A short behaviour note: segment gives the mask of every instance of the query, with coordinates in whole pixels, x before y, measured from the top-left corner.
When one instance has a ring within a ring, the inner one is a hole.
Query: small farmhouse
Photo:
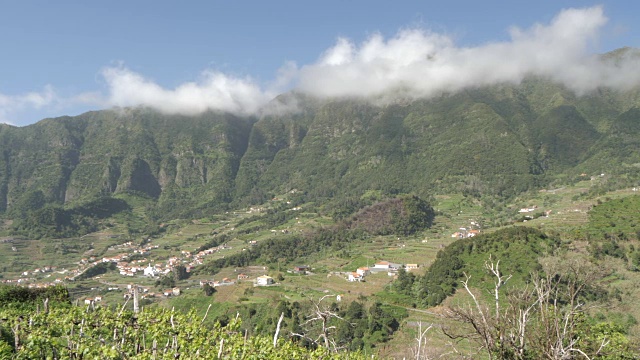
[[[271,285],[275,283],[274,279],[272,277],[265,275],[263,275],[256,278],[256,285],[259,286],[266,286]]]
[[[386,261],[381,261],[374,264],[374,267],[369,269],[372,272],[390,271],[394,271],[398,269],[403,266],[400,264],[393,263]]]
[[[386,270],[390,269],[390,263],[386,261],[381,261],[374,264],[374,269],[379,270],[381,269]]]
[[[304,275],[305,274],[310,270],[309,266],[304,265],[302,266],[298,266],[294,267],[293,272],[295,274],[300,274]]]

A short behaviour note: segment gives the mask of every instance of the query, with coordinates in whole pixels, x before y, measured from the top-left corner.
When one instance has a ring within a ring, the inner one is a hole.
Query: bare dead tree
[[[327,298],[335,296],[333,295],[324,295],[317,301],[310,299],[312,304],[312,313],[304,323],[300,324],[301,327],[309,326],[310,327],[317,327],[318,336],[310,335],[312,331],[307,331],[304,333],[291,333],[291,335],[306,339],[311,342],[319,346],[322,346],[331,351],[336,352],[342,348],[336,342],[333,337],[333,332],[337,326],[329,324],[332,319],[336,319],[347,322],[346,320],[321,302]]]
[[[580,324],[586,305],[580,301],[580,296],[587,286],[602,275],[588,266],[586,261],[566,259],[555,261],[554,266],[546,265],[545,275],[532,274],[532,283],[505,296],[500,290],[512,276],[500,273],[499,261],[493,262],[491,258],[485,264],[485,269],[494,277],[494,285],[491,290],[493,309],[486,305],[472,290],[469,281],[471,277],[465,273],[465,280],[460,281],[472,301],[467,305],[451,307],[447,310],[447,317],[469,325],[466,332],[443,327],[443,333],[453,340],[467,339],[479,343],[479,348],[485,351],[490,359],[499,358],[527,359],[532,357],[558,360],[581,358],[588,359],[601,353],[608,344],[608,339],[603,340],[597,349],[589,355],[580,346]]]
[[[471,340],[480,343],[480,349],[486,349],[490,359],[493,359],[496,338],[492,333],[494,327],[488,316],[489,310],[486,305],[482,304],[471,290],[469,286],[469,281],[471,277],[465,273],[465,280],[461,281],[465,289],[472,299],[472,303],[464,306],[451,307],[447,309],[446,317],[467,324],[471,326],[471,332],[460,329],[452,329],[443,326],[442,330],[444,334],[453,340],[458,341],[464,339]]]
[[[581,336],[580,321],[587,309],[586,304],[580,300],[580,296],[589,285],[594,284],[596,280],[603,277],[607,270],[601,267],[597,267],[581,258],[552,258],[543,264],[546,275],[532,278],[537,300],[535,313],[538,326],[537,331],[531,333],[531,339],[548,359],[572,359],[578,356],[588,359],[601,353],[609,343],[608,339],[604,338],[596,351],[589,355],[579,347]],[[546,332],[546,336],[541,335]]]
[[[277,323],[277,325],[273,340],[273,343],[274,349],[277,345],[277,341],[281,326],[282,321],[284,317],[284,312],[282,312]]]
[[[504,346],[505,336],[504,327],[499,326],[501,313],[500,304],[500,289],[511,279],[511,275],[502,275],[499,268],[500,261],[493,262],[491,257],[484,264],[485,269],[495,277],[493,292],[494,302],[493,316],[491,316],[491,310],[479,300],[477,296],[473,293],[469,285],[470,275],[465,274],[465,280],[461,281],[463,286],[472,299],[472,303],[467,307],[452,308],[448,309],[449,317],[471,325],[474,333],[470,334],[455,334],[443,328],[446,335],[453,339],[462,339],[460,338],[474,339],[482,344],[482,348],[486,349],[491,360],[499,347]]]
[[[421,320],[418,324],[418,330],[415,339],[417,341],[417,345],[414,346],[413,351],[415,355],[415,360],[427,360],[429,359],[426,352],[426,344],[428,339],[426,335],[428,331],[432,329],[434,325],[430,323],[423,331],[423,324]]]

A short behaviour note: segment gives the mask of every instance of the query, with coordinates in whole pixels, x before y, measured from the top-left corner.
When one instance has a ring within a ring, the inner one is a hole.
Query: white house
[[[385,261],[381,261],[376,263],[372,269],[369,270],[373,272],[382,271],[396,270],[403,266],[402,265]]]
[[[363,276],[357,273],[353,272],[348,274],[348,281],[353,282],[357,281],[360,282],[363,280]]]
[[[374,264],[374,269],[379,270],[386,270],[390,269],[391,265],[389,262],[385,261],[381,261]]]
[[[356,273],[360,274],[362,276],[366,276],[370,274],[370,269],[367,267],[361,267],[356,270]]]
[[[153,277],[155,277],[157,274],[157,270],[149,264],[143,271],[144,276]]]
[[[256,278],[256,285],[259,286],[264,286],[271,285],[275,283],[274,279],[272,277],[265,275],[263,275]]]
[[[534,206],[526,208],[521,208],[519,211],[519,213],[525,213],[534,212],[537,208],[537,207],[535,204]]]

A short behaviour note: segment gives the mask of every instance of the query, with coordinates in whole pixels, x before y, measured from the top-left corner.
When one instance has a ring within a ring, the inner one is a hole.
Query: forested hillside
[[[463,192],[476,196],[508,198],[528,190],[573,179],[582,174],[592,175],[603,173],[617,175],[617,186],[627,186],[638,173],[639,154],[634,149],[640,139],[638,121],[640,94],[637,90],[622,93],[609,90],[578,96],[563,87],[540,78],[531,78],[518,85],[500,85],[463,91],[428,100],[417,100],[377,106],[362,100],[320,100],[294,93],[286,95],[297,99],[298,111],[255,118],[210,112],[196,116],[164,115],[149,109],[126,109],[91,112],[79,116],[49,119],[21,128],[3,125],[0,129],[0,211],[8,218],[17,218],[51,205],[70,207],[104,196],[131,194],[149,199],[147,215],[155,219],[213,213],[239,205],[261,203],[279,193],[297,189],[310,200],[322,203],[348,197],[358,198],[371,191],[387,196],[411,192],[424,197],[443,192]]]

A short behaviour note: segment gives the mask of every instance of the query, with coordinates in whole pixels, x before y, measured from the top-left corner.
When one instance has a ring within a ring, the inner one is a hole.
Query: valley
[[[424,327],[420,349],[431,357],[490,348],[495,352],[510,352],[505,342],[478,343],[479,339],[494,339],[501,330],[519,321],[505,317],[517,310],[492,311],[495,323],[473,326],[478,316],[468,308],[471,301],[478,310],[491,302],[492,267],[500,260],[498,277],[510,280],[496,292],[504,306],[531,306],[560,300],[559,310],[537,309],[534,316],[571,317],[570,343],[597,353],[597,343],[616,336],[610,351],[622,354],[637,353],[640,336],[638,321],[640,246],[638,240],[640,160],[638,156],[640,89],[600,91],[578,96],[566,86],[533,75],[516,84],[498,84],[429,98],[378,105],[360,98],[315,98],[295,91],[274,98],[270,107],[295,102],[295,111],[240,115],[211,110],[192,115],[171,114],[144,107],[113,109],[44,120],[22,128],[0,125],[0,274],[5,285],[20,285],[33,290],[66,289],[76,305],[123,312],[140,308],[194,310],[209,328],[243,319],[237,326],[248,336],[268,336],[279,323],[284,338],[309,350],[331,347],[386,358],[414,357],[416,349],[405,345]],[[540,286],[545,275],[558,293],[577,285],[575,294],[532,302],[534,283]],[[535,338],[535,334],[553,331],[540,328],[527,334],[534,359],[554,338]],[[527,323],[531,328],[549,324],[540,319]],[[588,310],[569,306],[577,298]],[[472,331],[457,336],[446,328]],[[489,333],[473,335],[474,329],[488,329]]]
[[[203,266],[250,250],[266,240],[307,233],[336,224],[335,220],[323,214],[324,210],[311,203],[299,203],[294,194],[282,194],[267,202],[205,218],[162,222],[161,232],[151,236],[128,234],[124,225],[115,220],[110,228],[76,238],[41,240],[26,239],[5,234],[0,245],[4,264],[12,264],[11,269],[4,267],[3,283],[35,287],[64,284],[77,303],[104,306],[132,306],[133,287],[137,287],[142,307],[153,305],[184,310],[195,309],[201,316],[206,310],[211,319],[223,319],[241,309],[271,307],[283,302],[307,302],[330,295],[334,302],[348,303],[358,301],[368,304],[379,303],[402,313],[399,330],[385,343],[369,349],[384,358],[406,355],[404,345],[421,324],[443,324],[451,322],[443,314],[443,307],[421,309],[408,297],[389,291],[398,271],[367,272],[362,281],[349,281],[349,275],[364,268],[372,269],[386,262],[399,265],[417,276],[423,274],[436,258],[436,254],[461,237],[489,234],[506,227],[519,226],[533,227],[547,233],[557,233],[575,253],[588,253],[587,244],[578,234],[589,229],[589,211],[596,205],[637,195],[637,189],[629,188],[606,192],[599,196],[587,196],[607,180],[597,176],[557,188],[523,194],[499,212],[488,211],[480,199],[454,194],[435,195],[433,205],[436,215],[430,228],[408,236],[388,235],[368,236],[348,242],[339,249],[329,248],[293,259],[284,255],[273,262],[253,261],[251,265],[216,268],[213,273]],[[640,296],[635,286],[640,276],[618,259],[606,256],[613,278],[605,282],[620,291],[625,300]],[[429,344],[432,354],[452,351],[451,345],[443,334],[434,328],[429,333]],[[640,315],[635,308],[626,300],[606,311],[616,314],[626,313],[637,319]],[[269,286],[256,286],[257,278],[267,275],[275,282]],[[506,214],[510,214],[506,226],[491,226]],[[94,275],[82,276],[102,264],[110,265]],[[216,293],[208,297],[203,290],[204,283],[214,288]],[[633,325],[628,334],[634,338],[640,334],[640,327]],[[444,304],[454,303],[464,295],[457,293]],[[174,276],[178,266],[186,273],[181,277]],[[631,240],[624,246],[633,246],[638,240]],[[54,257],[46,256],[52,250],[59,254]],[[629,221],[638,221],[636,212]]]
[[[0,26],[6,36],[0,90],[0,359],[279,359],[640,360],[640,55],[633,2],[479,2],[407,3],[367,2],[269,3],[197,2],[185,5],[163,1],[118,3],[7,3]]]

